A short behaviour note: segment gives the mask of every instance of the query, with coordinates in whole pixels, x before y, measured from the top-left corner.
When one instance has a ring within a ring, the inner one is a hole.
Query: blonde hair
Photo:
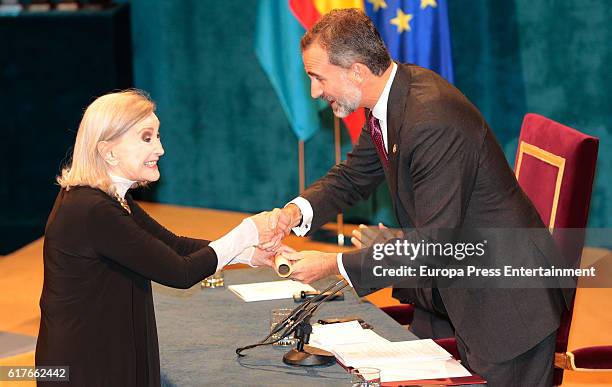
[[[106,163],[96,146],[102,141],[111,141],[118,138],[139,122],[155,111],[156,105],[145,92],[135,89],[129,89],[120,92],[110,93],[98,98],[88,106],[80,123],[75,142],[71,164],[63,168],[61,175],[57,177],[57,181],[61,187],[67,190],[76,186],[88,186],[101,189],[113,197],[115,189],[108,173]]]

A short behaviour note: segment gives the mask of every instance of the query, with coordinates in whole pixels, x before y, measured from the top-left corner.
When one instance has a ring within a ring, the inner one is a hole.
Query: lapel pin
[[[397,144],[394,144],[392,150],[392,151],[394,154],[397,153]]]

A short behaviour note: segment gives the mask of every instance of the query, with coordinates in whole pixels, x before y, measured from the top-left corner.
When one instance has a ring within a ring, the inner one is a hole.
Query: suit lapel
[[[398,66],[395,77],[392,84],[388,100],[387,113],[387,132],[389,163],[388,175],[387,176],[390,191],[397,217],[397,201],[398,167],[399,156],[401,151],[399,141],[401,128],[405,118],[406,107],[410,86],[410,77],[408,71],[403,69],[402,64],[397,64]]]

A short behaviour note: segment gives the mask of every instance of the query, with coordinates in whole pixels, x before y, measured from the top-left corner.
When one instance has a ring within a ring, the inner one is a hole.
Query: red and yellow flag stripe
[[[349,8],[356,8],[364,10],[364,5],[363,0],[288,0],[291,12],[304,28],[308,30],[313,26],[320,17],[334,9]],[[362,107],[343,120],[349,132],[352,142],[356,143],[359,137],[361,130],[365,123],[365,114]]]

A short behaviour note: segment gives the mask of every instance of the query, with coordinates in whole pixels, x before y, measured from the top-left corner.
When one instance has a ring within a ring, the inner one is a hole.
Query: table
[[[348,373],[337,364],[321,367],[294,367],[282,363],[282,357],[291,347],[265,347],[253,349],[245,352],[247,356],[239,359],[235,353],[235,348],[260,341],[269,331],[269,314],[272,309],[284,307],[294,308],[297,304],[290,300],[280,300],[246,303],[227,289],[227,285],[255,282],[261,282],[279,279],[270,268],[225,270],[225,288],[201,289],[199,284],[187,290],[177,290],[154,284],[154,295],[160,351],[162,386],[241,385],[289,386],[348,386]],[[350,288],[344,288],[345,300],[329,302],[320,307],[313,321],[323,317],[359,316],[373,326],[375,332],[392,341],[412,340],[418,338],[369,302],[362,302]],[[313,284],[316,289],[323,290],[332,278]]]

